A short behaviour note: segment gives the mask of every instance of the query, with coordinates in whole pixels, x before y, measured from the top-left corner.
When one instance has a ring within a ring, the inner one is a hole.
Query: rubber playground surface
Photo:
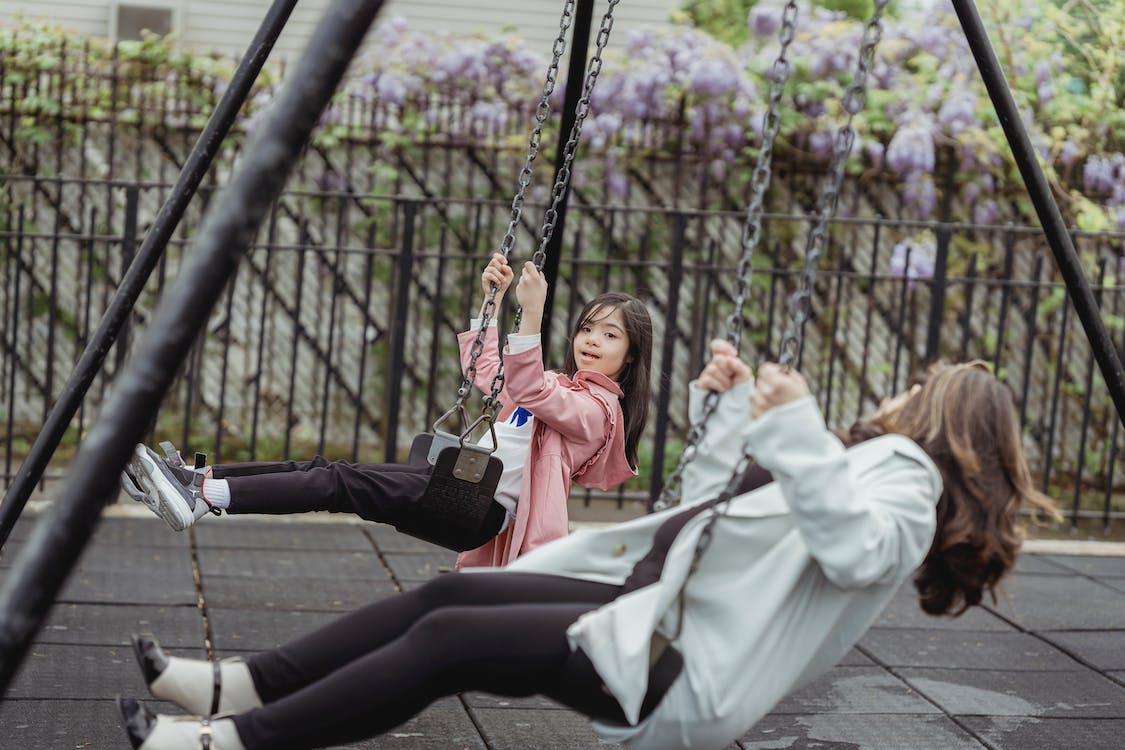
[[[114,696],[148,697],[128,643],[130,632],[153,634],[173,654],[190,656],[222,658],[272,647],[362,604],[418,585],[452,567],[454,555],[380,525],[322,519],[206,518],[189,534],[175,534],[157,519],[109,509],[0,705],[0,746],[6,750],[58,750],[129,747],[114,707]],[[1125,555],[1025,552],[999,604],[976,608],[955,621],[925,616],[906,587],[847,658],[821,679],[786,699],[732,748],[763,750],[781,748],[902,750],[1019,749],[1125,749]],[[583,717],[544,699],[511,699],[469,692],[440,701],[396,731],[349,747],[412,750],[581,750],[604,747]],[[0,580],[9,573],[38,516],[28,512],[15,529],[0,564]],[[169,704],[152,703],[158,710],[175,711]]]

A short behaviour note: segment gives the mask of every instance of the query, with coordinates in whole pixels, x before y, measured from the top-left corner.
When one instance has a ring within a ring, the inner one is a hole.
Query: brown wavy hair
[[[1021,435],[1011,392],[981,361],[957,365],[937,364],[915,381],[921,388],[899,408],[853,426],[846,438],[853,443],[878,434],[893,433],[903,434],[918,443],[940,469],[944,489],[937,505],[936,532],[930,550],[913,578],[922,609],[930,614],[958,616],[981,601],[986,590],[995,602],[997,582],[1013,568],[1024,535],[1018,518],[1020,509],[1025,504],[1051,517],[1059,518],[1053,502],[1034,488],[1021,445]]]
[[[642,301],[630,295],[616,292],[606,292],[589,301],[577,317],[567,342],[566,355],[563,372],[572,377],[578,370],[572,341],[585,325],[602,320],[616,309],[621,311],[625,324],[625,332],[629,341],[628,360],[617,381],[623,393],[621,404],[624,420],[625,453],[631,467],[637,468],[639,443],[647,421],[650,400],[653,329],[648,309]]]

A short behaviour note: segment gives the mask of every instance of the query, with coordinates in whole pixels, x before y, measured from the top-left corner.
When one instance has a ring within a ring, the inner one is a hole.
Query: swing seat
[[[397,531],[458,552],[464,552],[481,546],[493,538],[508,511],[493,498],[503,469],[502,462],[487,450],[472,444],[462,444],[457,436],[437,431],[419,435],[413,440],[408,463],[416,465],[432,464],[433,470],[425,492],[415,505],[412,517],[396,524]]]

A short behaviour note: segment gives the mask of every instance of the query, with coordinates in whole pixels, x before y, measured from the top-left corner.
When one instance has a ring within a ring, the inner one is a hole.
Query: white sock
[[[226,479],[218,479],[206,478],[203,482],[202,491],[205,498],[212,506],[225,509],[230,507],[231,498],[229,484]]]
[[[198,750],[201,746],[200,737],[201,721],[196,717],[186,717],[159,715],[148,737],[141,746],[141,750]],[[211,721],[210,728],[213,740],[211,746],[217,750],[246,750],[232,719],[228,718]]]
[[[207,715],[211,712],[214,676],[212,662],[178,657],[168,657],[168,667],[148,686],[154,697],[175,703],[192,714]],[[220,661],[221,679],[220,701],[217,713],[242,712],[262,706],[247,665],[241,660],[232,659]]]

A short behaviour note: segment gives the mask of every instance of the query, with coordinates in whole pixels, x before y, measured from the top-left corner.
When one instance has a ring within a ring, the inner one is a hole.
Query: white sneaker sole
[[[121,477],[121,485],[122,489],[130,498],[136,502],[147,505],[146,498],[146,491],[134,474],[133,463],[132,457],[122,472]]]
[[[194,516],[192,510],[160,466],[162,459],[144,445],[138,445],[130,464],[137,482],[144,491],[144,497],[139,499],[155,514],[162,519],[175,531],[183,531],[194,523]]]

